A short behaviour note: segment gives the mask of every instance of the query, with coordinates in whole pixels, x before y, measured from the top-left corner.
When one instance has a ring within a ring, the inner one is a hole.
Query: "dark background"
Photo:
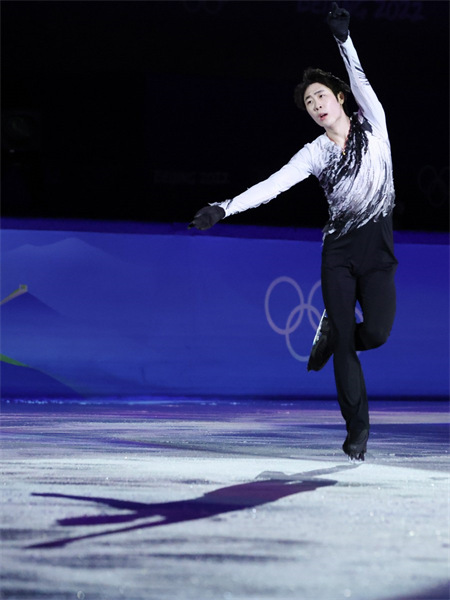
[[[306,143],[322,132],[293,102],[293,90],[307,66],[318,66],[346,78],[345,68],[325,21],[331,2],[283,1],[42,1],[26,2],[2,1],[2,212],[3,216],[72,218],[164,222],[188,222],[195,211],[206,203],[230,198],[278,170]],[[351,34],[367,75],[386,110],[393,153],[397,198],[395,229],[448,231],[448,137],[449,133],[448,54],[449,3],[445,1],[392,1],[340,2],[351,11]],[[310,177],[269,204],[230,218],[226,222],[299,227],[323,227],[327,214],[325,200],[316,180]]]

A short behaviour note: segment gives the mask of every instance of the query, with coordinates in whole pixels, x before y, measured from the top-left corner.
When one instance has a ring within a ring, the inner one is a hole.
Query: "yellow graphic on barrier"
[[[18,289],[13,292],[0,302],[0,306],[19,296],[23,294],[28,292],[28,285],[24,284],[20,284]]]

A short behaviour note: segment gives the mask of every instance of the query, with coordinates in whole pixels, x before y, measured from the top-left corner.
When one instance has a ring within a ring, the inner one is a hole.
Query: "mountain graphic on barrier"
[[[81,397],[78,393],[70,387],[37,368],[27,365],[18,358],[13,358],[1,354],[1,384],[2,398],[36,397],[41,390],[45,390],[45,395],[49,397]],[[27,285],[20,285],[18,289],[4,299],[1,303],[1,310],[2,332],[8,332],[8,330],[27,332],[31,334],[59,325],[65,321],[64,317],[29,292]]]
[[[42,390],[45,390],[45,398],[81,398],[81,395],[70,387],[43,372],[28,366],[3,355],[0,355],[1,379],[1,396],[3,400],[10,398],[35,398],[42,395]]]
[[[110,322],[102,324],[96,319],[83,319],[64,315],[30,292],[29,287],[18,294],[8,296],[9,300],[0,306],[2,334],[2,351],[5,356],[1,358],[2,378],[1,385],[3,397],[82,397],[100,394],[106,389],[109,394],[124,393],[144,394],[148,388],[139,363],[147,351],[145,340],[128,338],[126,329],[121,329],[120,322],[111,327]],[[118,358],[110,365],[105,358],[112,354]]]
[[[125,318],[140,324],[142,313],[147,313],[148,303],[147,298],[152,294],[161,278],[167,276],[164,265],[160,261],[152,258],[141,238],[135,240],[136,250],[120,254],[121,244],[118,245],[117,255],[112,254],[110,248],[105,249],[98,247],[102,240],[92,233],[94,244],[72,235],[43,245],[24,244],[8,252],[4,258],[5,265],[2,270],[3,290],[13,290],[21,280],[28,285],[28,291],[67,317],[89,321],[94,324],[99,321],[109,321],[115,325]],[[7,298],[13,298],[5,303],[5,307],[15,303],[19,298],[13,296],[19,292],[17,290]]]
[[[42,320],[57,319],[62,318],[62,315],[35,296],[28,291],[28,286],[22,285],[17,290],[5,298],[1,303],[1,308],[2,326],[7,328],[9,324],[17,323],[22,319],[28,322],[35,321],[38,325]]]

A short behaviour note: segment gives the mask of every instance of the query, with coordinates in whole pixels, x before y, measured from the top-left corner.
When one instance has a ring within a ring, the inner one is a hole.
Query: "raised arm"
[[[363,70],[355,48],[349,34],[349,27],[350,15],[348,11],[333,3],[331,11],[328,15],[327,21],[331,31],[337,41],[349,78],[352,92],[360,110],[360,114],[369,122],[372,127],[374,134],[384,138],[388,137],[384,110],[373,89],[367,79]]]

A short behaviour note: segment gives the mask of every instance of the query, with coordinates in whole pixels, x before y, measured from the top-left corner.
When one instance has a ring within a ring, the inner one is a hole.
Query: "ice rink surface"
[[[440,600],[449,599],[449,415],[447,402],[401,401],[374,401],[371,405],[372,429],[365,463],[350,463],[340,448],[346,434],[337,403],[330,401],[161,399],[99,403],[5,403],[2,410],[2,599],[88,600],[338,600]]]

